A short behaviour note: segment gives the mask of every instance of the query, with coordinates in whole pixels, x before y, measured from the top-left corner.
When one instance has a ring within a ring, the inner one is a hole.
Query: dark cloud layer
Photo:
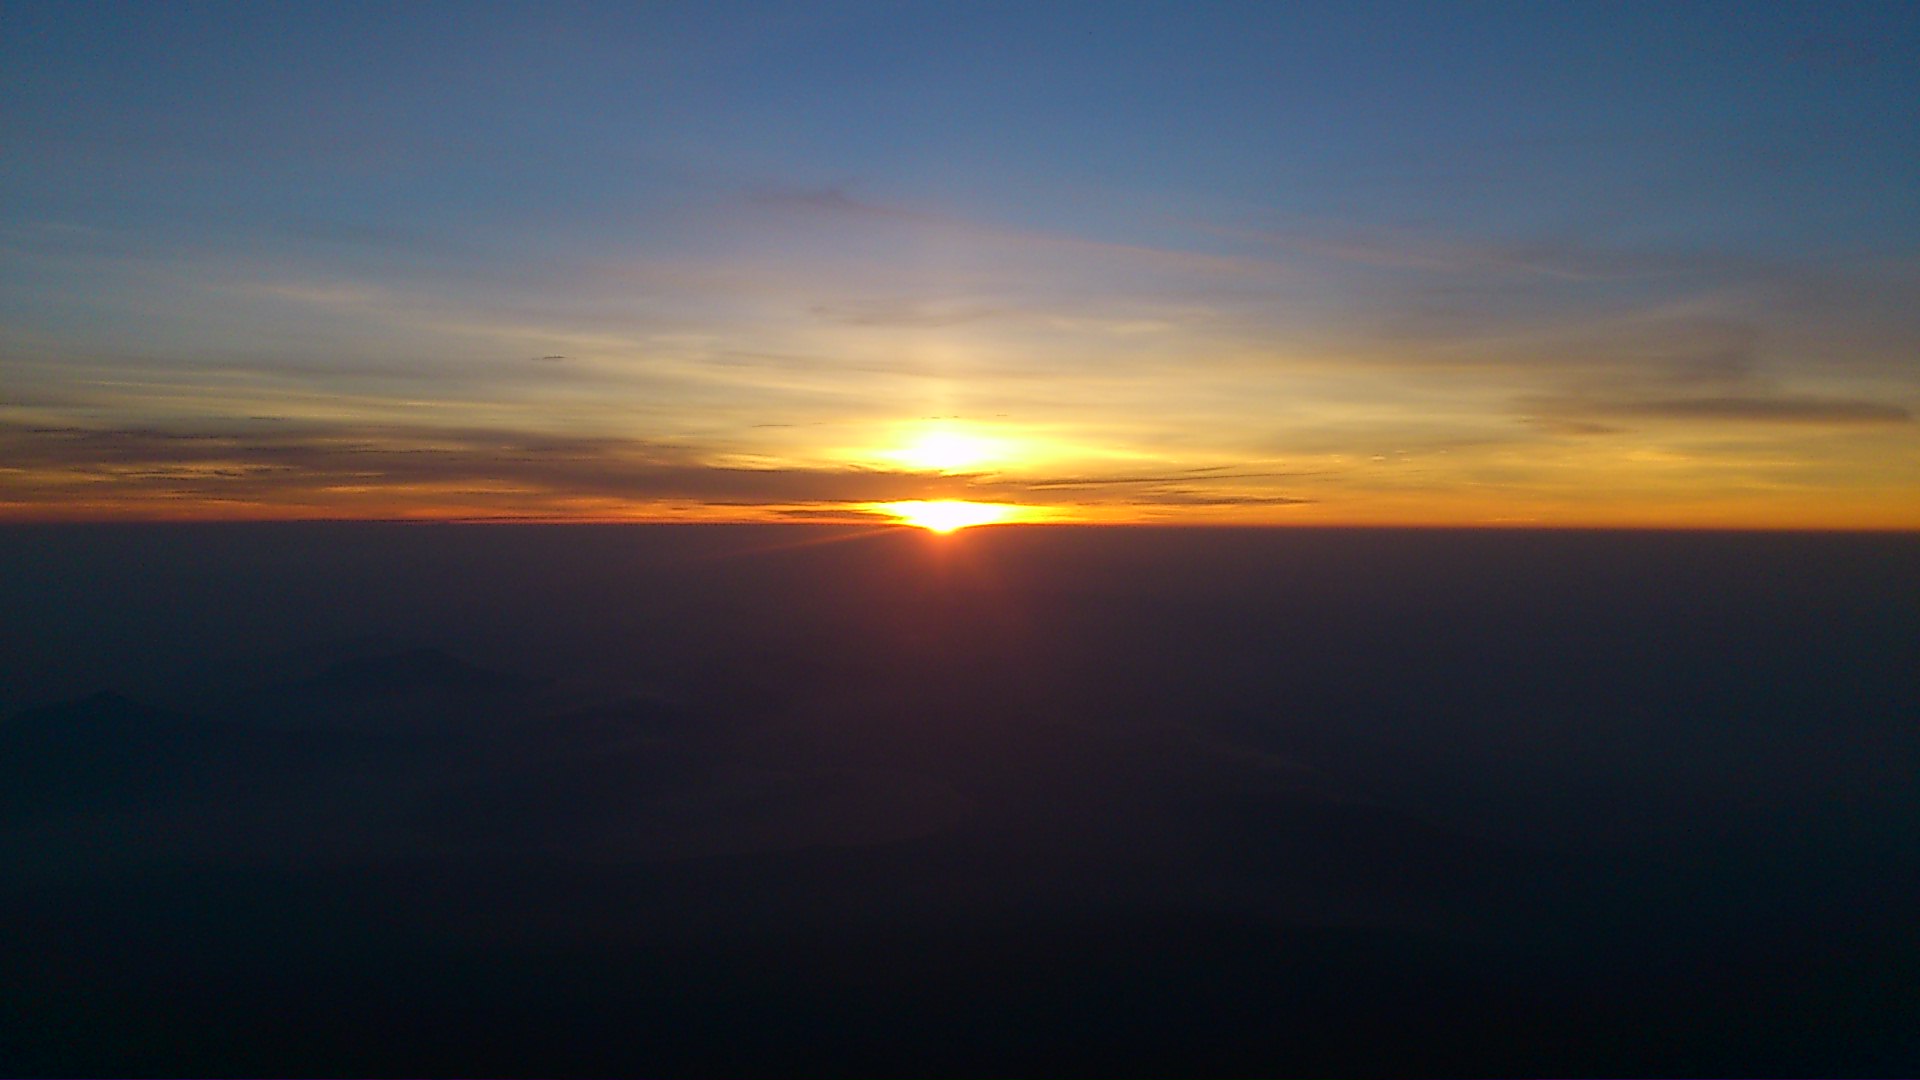
[[[0,455],[24,478],[0,504],[54,511],[77,500],[94,504],[210,501],[265,507],[333,508],[351,514],[401,498],[429,512],[446,505],[507,515],[537,516],[578,511],[583,500],[616,512],[620,504],[683,503],[714,507],[815,508],[801,511],[843,518],[851,504],[948,498],[1045,503],[1070,492],[1075,503],[1202,505],[1289,504],[1306,500],[1209,486],[1250,480],[1247,474],[1181,472],[1158,477],[1013,479],[984,475],[857,468],[745,468],[714,464],[685,446],[634,439],[574,437],[480,429],[430,430],[365,426],[330,428],[277,424],[272,432],[180,432],[149,428],[32,427],[0,424]]]
[[[942,486],[937,476],[852,470],[728,468],[706,464],[684,448],[636,440],[582,438],[489,431],[430,431],[360,427],[272,435],[177,433],[146,429],[13,428],[0,428],[0,447],[15,466],[33,473],[57,472],[83,482],[88,496],[199,496],[277,504],[315,499],[350,502],[345,489],[367,492],[435,490],[487,498],[507,508],[520,504],[536,514],[558,499],[693,500],[712,503],[769,504],[925,498]],[[49,502],[58,503],[72,488],[48,485]]]

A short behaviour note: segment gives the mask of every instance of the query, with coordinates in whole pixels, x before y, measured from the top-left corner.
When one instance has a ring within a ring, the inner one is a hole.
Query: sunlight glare
[[[896,518],[904,523],[938,533],[949,533],[962,528],[1006,521],[1015,517],[1018,508],[1009,505],[980,503],[955,500],[911,501],[876,504],[875,508]]]
[[[922,428],[901,445],[883,453],[884,458],[915,469],[949,472],[994,463],[1008,457],[1012,448],[1004,440],[990,437],[949,425]]]
[[[873,453],[883,461],[931,473],[946,473],[995,467],[1022,456],[1020,442],[981,430],[973,424],[942,421],[939,423],[918,423],[897,431],[892,447]]]

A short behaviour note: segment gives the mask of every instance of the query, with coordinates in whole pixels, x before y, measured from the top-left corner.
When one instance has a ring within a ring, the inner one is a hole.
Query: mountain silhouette
[[[425,693],[476,695],[513,694],[528,692],[545,686],[548,681],[480,668],[434,648],[416,648],[395,653],[337,662],[313,677],[286,684],[289,691],[304,697],[350,699]]]

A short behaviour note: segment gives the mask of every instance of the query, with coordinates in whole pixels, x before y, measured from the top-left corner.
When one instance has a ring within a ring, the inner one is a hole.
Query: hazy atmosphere
[[[1920,1075],[1920,8],[1911,3],[0,3],[0,1076],[1026,1078]]]

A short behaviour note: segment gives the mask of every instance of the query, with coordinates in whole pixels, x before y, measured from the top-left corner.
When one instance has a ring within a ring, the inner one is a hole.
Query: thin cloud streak
[[[1801,395],[1769,397],[1717,396],[1635,400],[1571,397],[1527,399],[1525,406],[1562,417],[1583,417],[1803,425],[1895,425],[1912,423],[1913,417],[1907,408],[1875,402]]]
[[[948,498],[1046,502],[1070,488],[1088,505],[1278,505],[1306,500],[1238,492],[1203,494],[1194,485],[1245,482],[1246,474],[1157,478],[1156,487],[1139,496],[1124,490],[1138,477],[1107,484],[1085,478],[992,479],[973,474],[865,468],[746,468],[709,462],[687,447],[628,440],[536,436],[494,431],[354,427],[265,434],[0,425],[0,454],[9,464],[8,496],[0,505],[16,517],[58,516],[61,507],[81,493],[90,504],[117,500],[133,506],[198,498],[229,505],[330,507],[351,517],[359,506],[383,505],[385,491],[424,494],[421,510],[431,512],[435,492],[471,519],[476,504],[538,516],[583,499],[638,507],[678,501],[710,507],[754,508],[784,515],[809,504],[819,513],[844,514],[862,503]]]

